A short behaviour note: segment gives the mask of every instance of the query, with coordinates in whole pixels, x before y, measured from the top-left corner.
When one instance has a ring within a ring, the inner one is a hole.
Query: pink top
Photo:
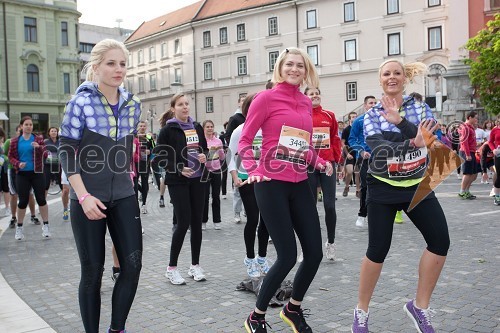
[[[225,153],[224,153],[222,141],[214,135],[212,138],[206,137],[209,152],[207,156],[207,161],[205,165],[209,171],[213,172],[221,169],[221,164],[220,160],[225,160]]]
[[[307,179],[307,165],[276,159],[277,148],[283,125],[309,132],[309,140],[311,144],[312,127],[312,101],[300,91],[299,87],[283,82],[276,84],[274,88],[260,92],[254,98],[249,110],[238,146],[238,151],[241,157],[244,168],[248,171],[249,176],[265,176],[272,179],[296,183]],[[262,131],[262,144],[260,161],[258,166],[253,156],[252,143],[259,127]],[[317,156],[314,150],[309,147],[305,147],[305,162],[316,167],[320,163],[325,165],[325,161]]]

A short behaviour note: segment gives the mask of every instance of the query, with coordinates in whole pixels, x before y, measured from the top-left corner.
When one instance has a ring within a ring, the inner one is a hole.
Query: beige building
[[[20,0],[12,1],[6,0],[1,2],[0,15],[0,120],[8,118],[2,122],[9,135],[12,135],[22,116],[29,115],[33,118],[35,130],[45,133],[49,126],[59,126],[65,104],[79,83],[78,22],[80,14],[77,10],[76,0]]]
[[[415,91],[421,93],[440,118],[441,102],[446,100],[447,90],[444,76],[451,60],[458,60],[467,54],[460,48],[468,40],[467,23],[468,11],[467,0],[303,0],[293,1],[266,0],[228,1],[204,0],[144,23],[125,41],[131,53],[128,88],[140,97],[149,120],[168,108],[169,97],[181,90],[191,98],[191,113],[198,120],[212,119],[220,131],[222,123],[236,110],[238,96],[262,90],[270,77],[277,55],[287,47],[297,46],[306,50],[315,63],[320,77],[323,107],[333,110],[339,119],[352,110],[359,110],[365,95],[381,96],[378,78],[378,66],[388,58],[396,58],[404,62],[421,61],[429,66],[429,75],[418,79],[407,86],[407,94]],[[158,126],[155,119],[154,128]]]

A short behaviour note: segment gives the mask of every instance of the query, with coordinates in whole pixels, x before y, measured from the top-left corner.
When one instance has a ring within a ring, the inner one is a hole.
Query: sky
[[[77,5],[78,11],[82,13],[80,20],[81,23],[110,27],[118,27],[117,19],[122,20],[120,27],[133,30],[137,29],[142,22],[150,20],[194,3],[200,0],[78,0]]]

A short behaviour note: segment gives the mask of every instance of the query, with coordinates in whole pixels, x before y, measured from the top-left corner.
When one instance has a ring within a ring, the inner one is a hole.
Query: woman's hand
[[[26,165],[26,163],[24,162],[20,162],[18,166],[19,166],[19,169],[24,169]]]
[[[331,162],[327,161],[324,166],[321,162],[320,164],[319,162],[318,167],[321,171],[325,171],[325,172],[327,176],[331,176],[333,173],[333,166]]]
[[[206,161],[206,155],[202,153],[201,152],[198,156],[198,159],[200,163],[205,163]]]
[[[33,148],[37,148],[41,146],[35,141],[34,140],[31,144]]]
[[[184,167],[181,172],[182,175],[188,178],[192,176],[194,174],[194,170],[191,168]]]
[[[83,201],[81,205],[85,214],[89,220],[99,220],[105,218],[106,218],[106,216],[102,211],[102,210],[106,210],[106,206],[98,199],[90,195]]]
[[[242,185],[242,186],[246,184],[257,183],[259,183],[265,181],[269,181],[272,179],[262,175],[255,175],[253,176],[249,176],[249,178],[240,184]]]
[[[416,136],[414,142],[415,147],[420,148],[427,146],[429,146],[436,140],[437,136],[433,134],[436,129],[440,126],[434,119],[429,119],[420,123],[418,127],[418,131]]]
[[[233,182],[234,186],[239,188],[240,187],[243,185],[243,181],[238,177],[233,177]]]
[[[391,98],[386,95],[384,95],[381,99],[381,103],[384,110],[385,111],[380,113],[388,122],[396,125],[399,124],[402,120],[402,118],[399,113],[399,108],[395,99]]]

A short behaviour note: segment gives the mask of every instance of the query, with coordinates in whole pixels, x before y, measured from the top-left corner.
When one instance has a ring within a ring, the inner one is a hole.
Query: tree
[[[475,36],[468,40],[466,44],[466,49],[473,52],[470,58],[463,61],[470,66],[469,76],[471,83],[476,89],[480,96],[482,103],[487,111],[493,114],[500,114],[500,14],[496,14],[494,19],[489,21],[486,28],[482,30]]]

